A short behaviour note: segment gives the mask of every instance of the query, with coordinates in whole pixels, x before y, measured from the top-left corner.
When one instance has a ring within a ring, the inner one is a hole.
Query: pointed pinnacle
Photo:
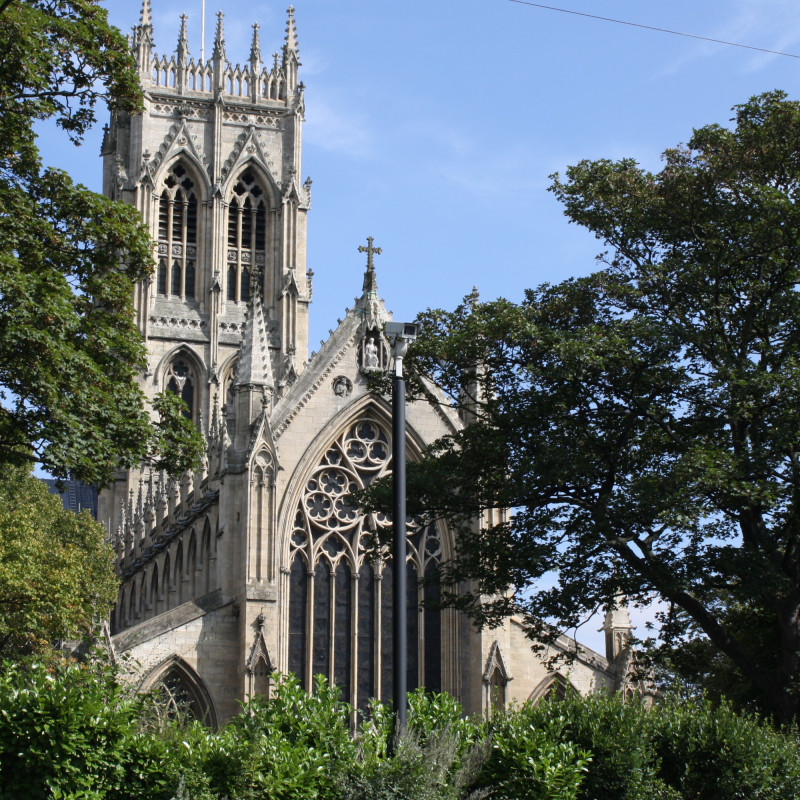
[[[253,34],[250,55],[250,62],[256,62],[261,60],[261,52],[259,36],[259,29],[260,27],[258,23],[254,23],[252,27],[253,29]]]
[[[180,15],[181,23],[179,38],[179,45],[188,45],[187,24],[187,16],[185,13]]]
[[[269,340],[265,321],[260,288],[256,285],[252,285],[247,307],[247,313],[234,386],[243,386],[248,385],[274,388],[274,384],[269,349]]]
[[[288,17],[287,22],[285,42],[285,51],[298,51],[298,44],[294,14],[294,7],[290,6],[287,11]]]
[[[142,8],[140,14],[140,26],[152,25],[152,19],[151,0],[143,0],[142,4]]]
[[[218,57],[224,60],[225,56],[225,47],[223,21],[224,17],[224,13],[220,10],[217,14],[217,23],[213,54],[215,58]]]

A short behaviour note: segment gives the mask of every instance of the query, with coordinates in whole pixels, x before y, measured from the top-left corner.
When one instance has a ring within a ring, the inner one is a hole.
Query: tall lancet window
[[[193,299],[195,295],[195,283],[197,248],[198,204],[195,185],[184,167],[178,162],[167,174],[159,201],[158,260],[156,283],[158,295]]]
[[[267,199],[264,191],[259,184],[253,168],[247,168],[235,183],[228,210],[228,219],[227,258],[228,262],[227,279],[227,299],[233,301],[246,301],[249,296],[249,283],[251,270],[255,264],[262,274],[266,259],[267,237]]]
[[[392,555],[386,548],[376,553],[374,546],[376,530],[390,531],[391,521],[383,515],[361,516],[348,501],[349,493],[392,471],[390,434],[380,421],[364,417],[338,436],[307,480],[296,511],[291,544],[289,615],[289,667],[309,689],[312,675],[323,674],[341,688],[343,698],[362,710],[372,696],[392,700]],[[441,690],[441,615],[436,577],[442,552],[441,543],[433,528],[409,527],[407,578],[408,590],[408,662],[407,683],[410,690],[422,685],[433,691]]]

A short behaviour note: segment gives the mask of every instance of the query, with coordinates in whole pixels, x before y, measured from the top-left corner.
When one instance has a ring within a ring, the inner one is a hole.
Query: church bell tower
[[[259,291],[268,340],[268,357],[277,397],[301,372],[307,356],[311,274],[306,271],[306,215],[310,205],[310,179],[301,184],[304,86],[298,82],[299,53],[293,8],[289,9],[283,45],[266,65],[262,60],[259,26],[255,23],[249,55],[242,65],[227,61],[222,11],[218,14],[212,57],[204,62],[190,57],[186,15],[182,17],[173,55],[156,54],[150,0],[143,0],[139,23],[133,29],[131,44],[144,93],[144,112],[135,116],[114,113],[102,145],[104,194],[137,207],[153,238],[155,270],[152,279],[139,285],[135,299],[137,322],[147,345],[148,365],[141,384],[148,398],[168,388],[181,394],[202,433],[208,436],[214,417],[233,417],[234,366],[242,338],[248,301],[252,291]],[[112,531],[120,525],[122,505],[138,492],[139,472],[121,474],[113,490],[102,493],[100,514]]]

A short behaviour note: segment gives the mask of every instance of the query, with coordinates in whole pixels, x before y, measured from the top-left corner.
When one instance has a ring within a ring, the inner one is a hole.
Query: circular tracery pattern
[[[391,444],[388,430],[374,418],[364,418],[353,424],[335,439],[306,481],[296,511],[290,542],[290,605],[289,666],[306,684],[311,674],[321,672],[340,686],[345,699],[362,709],[371,696],[390,696],[392,570],[385,567],[390,561],[390,548],[374,541],[390,539],[391,519],[383,513],[363,515],[349,501],[350,494],[391,472]],[[441,684],[440,613],[430,601],[438,597],[438,588],[422,581],[434,575],[442,555],[441,542],[434,529],[409,522],[407,575],[410,609],[417,607],[424,596],[428,606],[418,614],[409,612],[409,688],[424,682],[429,689],[439,690]],[[354,665],[350,656],[355,652],[358,657]]]

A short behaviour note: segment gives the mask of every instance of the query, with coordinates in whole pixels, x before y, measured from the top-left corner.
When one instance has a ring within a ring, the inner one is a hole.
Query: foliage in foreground
[[[136,209],[77,186],[65,172],[43,166],[36,143],[35,124],[51,118],[76,145],[95,121],[97,103],[107,101],[121,114],[136,112],[141,106],[141,90],[124,34],[108,24],[106,9],[96,0],[25,0],[0,6],[0,334],[0,462],[18,464],[41,463],[53,476],[103,484],[111,479],[116,469],[152,457],[163,468],[174,473],[192,464],[201,452],[201,441],[173,397],[157,401],[158,422],[153,424],[135,379],[144,365],[145,348],[133,316],[133,294],[137,282],[148,277],[152,268],[152,243]]]
[[[43,482],[30,475],[27,468],[8,465],[0,462],[0,659],[47,652],[54,641],[88,637],[95,628],[97,620],[106,617],[114,601],[118,585],[113,570],[113,554],[105,541],[105,530],[85,511],[79,515],[63,508],[61,498],[50,494]]]
[[[606,248],[599,271],[585,277],[530,289],[519,304],[502,299],[483,303],[474,295],[453,311],[431,310],[420,316],[423,332],[406,359],[411,393],[456,406],[472,424],[432,445],[422,462],[409,465],[409,511],[446,519],[458,533],[459,549],[449,567],[454,601],[484,625],[518,613],[538,641],[576,627],[622,592],[634,604],[661,598],[660,655],[670,669],[786,722],[800,716],[800,505],[800,226],[800,104],[772,91],[735,107],[733,126],[710,125],[695,130],[687,143],[665,151],[663,170],[649,173],[632,159],[584,161],[555,176],[552,188],[570,220],[593,232]],[[387,507],[378,482],[368,488],[368,507]],[[486,509],[515,509],[512,516],[485,514]],[[474,519],[491,519],[495,524],[476,531]]]
[[[114,670],[100,664],[5,663],[0,674],[0,796],[5,800],[40,798],[111,800],[355,800],[635,800],[793,800],[800,798],[800,745],[795,731],[778,731],[754,717],[735,713],[729,706],[669,698],[650,712],[640,704],[602,695],[576,696],[511,709],[490,722],[467,718],[452,697],[418,692],[410,696],[409,728],[390,754],[391,718],[389,708],[377,703],[355,738],[350,735],[351,708],[338,699],[338,690],[318,678],[315,696],[305,695],[294,678],[276,676],[273,700],[256,699],[217,733],[178,715],[166,718],[152,707],[156,699],[133,695],[116,684]]]

